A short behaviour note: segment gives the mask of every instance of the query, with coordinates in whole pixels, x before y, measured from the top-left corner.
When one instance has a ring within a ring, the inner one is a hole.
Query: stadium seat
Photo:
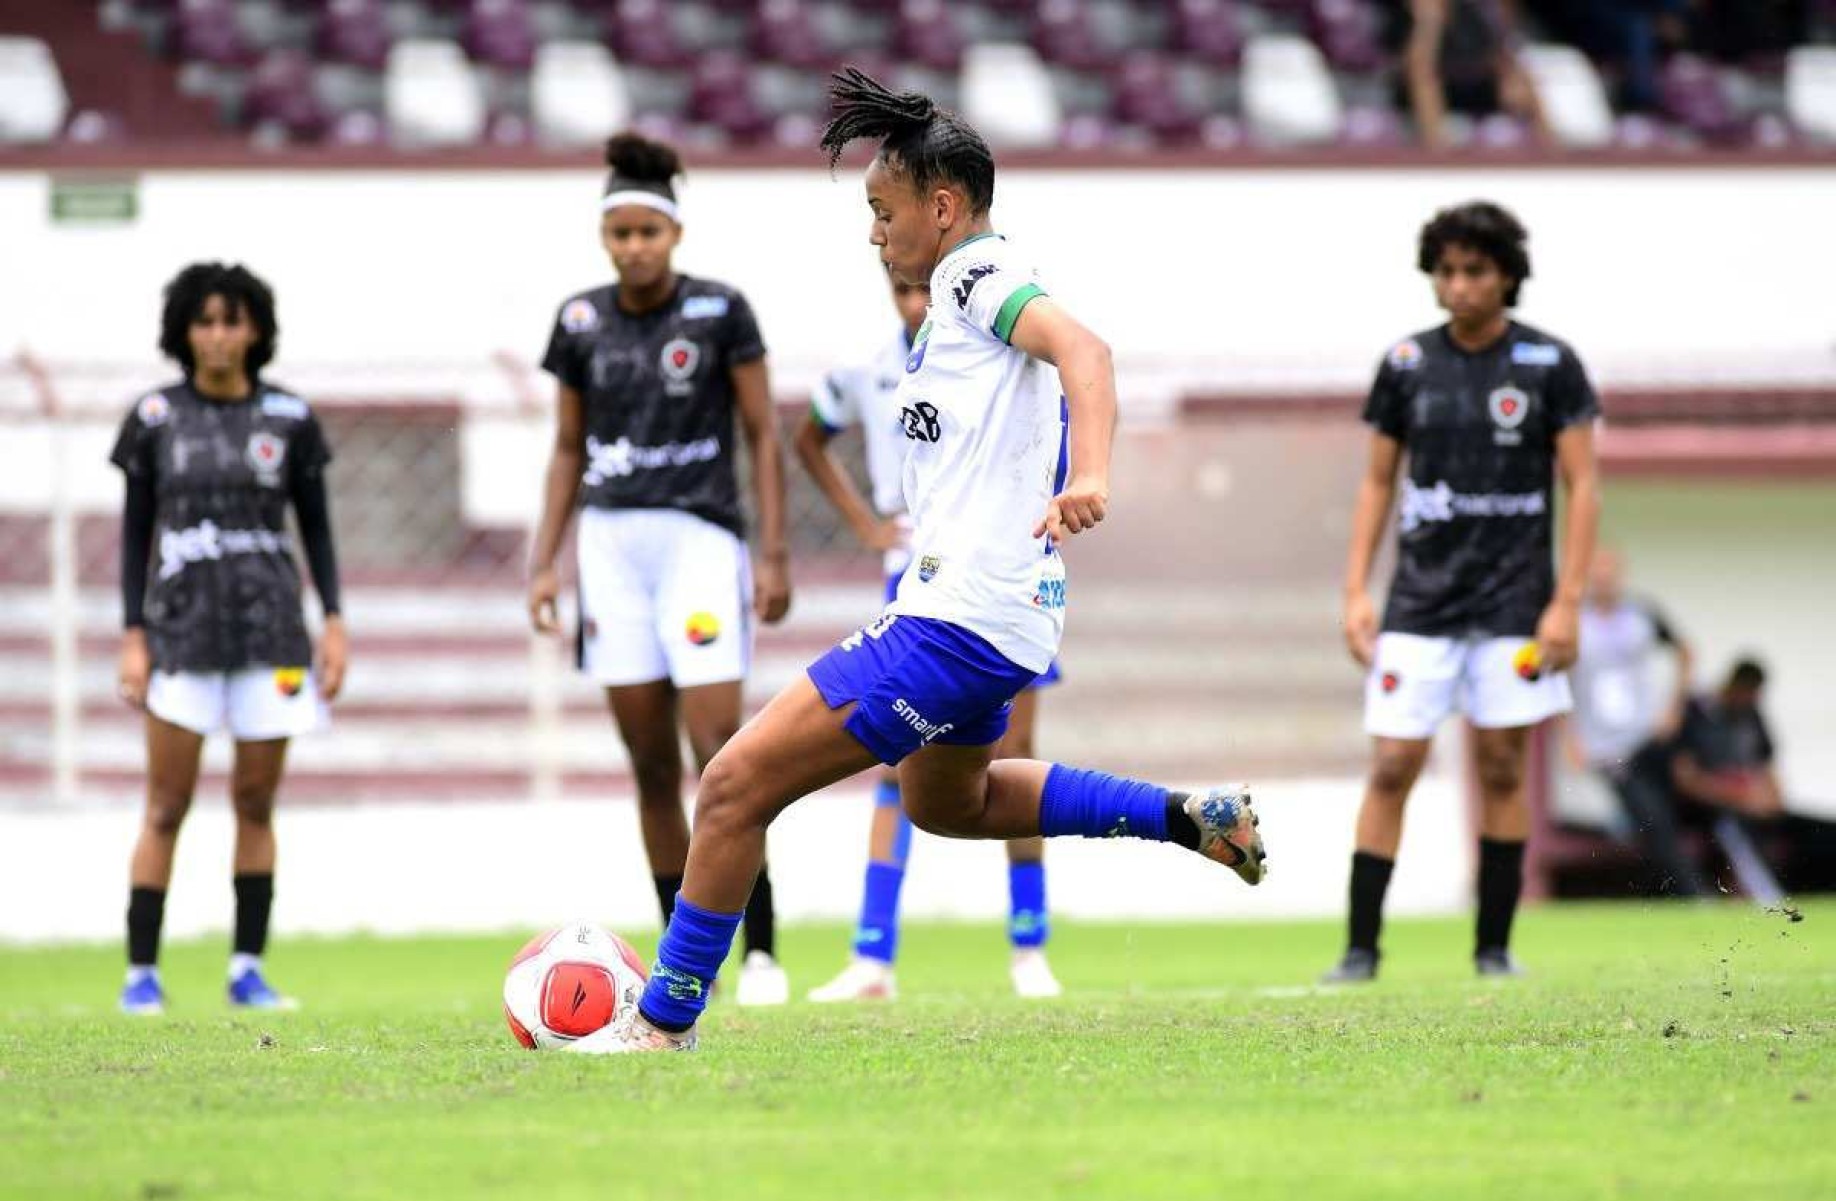
[[[1340,71],[1365,74],[1380,70],[1388,64],[1389,56],[1383,45],[1383,14],[1367,0],[1311,0],[1307,7],[1307,30],[1333,68]]]
[[[1059,66],[1081,70],[1094,70],[1107,64],[1109,57],[1099,42],[1088,10],[1081,0],[1043,0],[1039,6],[1032,36],[1033,47],[1043,60]]]
[[[1342,122],[1342,106],[1332,77],[1318,48],[1305,37],[1281,34],[1263,34],[1249,40],[1243,52],[1243,110],[1253,136],[1268,144],[1326,143],[1338,137]]]
[[[510,71],[525,72],[533,68],[538,37],[530,13],[521,0],[475,0],[465,17],[461,42],[473,62]]]
[[[805,69],[826,68],[834,62],[834,54],[823,29],[816,20],[810,6],[801,0],[763,0],[752,28],[751,42],[753,50],[763,59]]]
[[[182,62],[220,67],[244,67],[252,64],[256,56],[241,31],[235,7],[227,0],[185,0],[177,12],[173,43],[176,55]]]
[[[961,81],[961,102],[964,116],[995,147],[1037,147],[1054,145],[1058,141],[1063,115],[1047,71],[1031,46],[1016,44],[985,44],[969,48],[964,57]]]
[[[537,50],[530,82],[530,101],[535,134],[542,143],[559,146],[594,145],[631,123],[631,102],[625,81],[614,58],[601,44],[590,42],[557,41],[545,43]]]
[[[1235,0],[1178,0],[1174,7],[1172,41],[1175,48],[1206,64],[1232,70],[1240,66],[1245,40],[1242,11]]]
[[[1737,141],[1746,129],[1728,96],[1718,69],[1714,64],[1696,55],[1679,54],[1672,57],[1663,69],[1660,84],[1661,105],[1665,112],[1705,141],[1716,143]]]
[[[930,70],[954,73],[963,67],[966,39],[955,14],[940,0],[904,0],[895,19],[893,43],[895,52],[901,60]]]
[[[1120,121],[1149,130],[1159,139],[1165,141],[1188,141],[1197,135],[1206,116],[1205,107],[1197,102],[1190,87],[1184,87],[1173,66],[1165,57],[1150,51],[1137,51],[1126,55],[1115,77],[1115,115]]]
[[[386,17],[377,0],[332,0],[322,16],[317,36],[317,53],[328,62],[343,63],[369,70],[381,70],[386,64],[390,47],[394,39]]]
[[[390,51],[384,78],[384,104],[390,137],[395,143],[410,146],[454,145],[475,142],[485,130],[486,110],[482,86],[459,44],[447,40],[413,39],[397,42]]]
[[[260,137],[273,132],[293,141],[313,141],[323,136],[329,124],[329,116],[315,91],[312,59],[301,51],[284,49],[269,52],[251,74],[243,101],[245,120]]]
[[[37,143],[55,140],[62,129],[69,106],[68,94],[49,46],[40,39],[21,37],[0,37],[0,143]]]
[[[1610,145],[1615,135],[1614,119],[1604,84],[1587,56],[1573,47],[1538,43],[1521,48],[1518,56],[1538,97],[1551,129],[1564,145],[1594,148]]]
[[[714,51],[702,56],[695,67],[689,103],[689,115],[692,119],[718,128],[734,141],[742,143],[758,142],[769,133],[773,122],[772,115],[759,102],[755,93],[752,66],[744,55],[733,51]]]
[[[1793,49],[1787,56],[1785,74],[1785,103],[1787,116],[1798,129],[1818,140],[1836,141],[1836,48],[1825,46],[1806,46]]]
[[[606,38],[618,60],[623,63],[652,68],[677,68],[690,66],[693,56],[678,37],[671,9],[661,0],[621,0],[608,12],[605,21]]]

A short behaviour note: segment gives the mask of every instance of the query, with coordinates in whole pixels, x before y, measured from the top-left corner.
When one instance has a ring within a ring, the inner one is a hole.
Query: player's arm
[[[1566,495],[1565,515],[1559,571],[1554,596],[1538,623],[1537,640],[1547,668],[1561,671],[1573,663],[1578,650],[1579,615],[1587,571],[1596,545],[1601,504],[1592,421],[1577,421],[1558,432],[1555,441],[1557,471]]]
[[[545,634],[559,631],[557,608],[559,584],[554,564],[577,500],[584,457],[584,401],[579,391],[564,382],[558,386],[556,429],[544,482],[542,510],[533,540],[529,565],[528,609],[534,630]]]
[[[760,562],[755,585],[755,611],[764,622],[777,623],[787,614],[790,604],[789,551],[785,522],[785,476],[775,411],[771,401],[766,360],[762,357],[732,366],[730,372],[742,427],[752,456],[752,483],[759,530]]]
[[[1107,344],[1046,295],[1037,294],[1023,304],[1007,338],[1010,344],[1056,367],[1065,394],[1069,417],[1068,475],[1064,489],[1048,503],[1047,510],[1034,529],[1034,536],[1049,535],[1056,541],[1091,528],[1103,520],[1107,513],[1109,464],[1117,411],[1116,385],[1112,352]]]
[[[294,476],[291,488],[291,498],[308,564],[324,615],[325,625],[319,648],[317,675],[321,694],[327,702],[336,700],[344,682],[348,660],[347,634],[342,616],[339,575],[326,486],[322,472],[315,470]]]
[[[144,621],[144,598],[150,562],[156,511],[155,484],[149,475],[131,473],[126,476],[126,491],[122,523],[120,572],[123,609],[123,635],[118,661],[118,696],[134,708],[144,707],[151,671],[150,655]]]
[[[1353,511],[1344,580],[1343,632],[1348,648],[1356,661],[1367,668],[1374,657],[1378,628],[1377,612],[1368,592],[1368,580],[1378,545],[1394,499],[1396,477],[1401,460],[1402,442],[1380,431],[1373,432]]]
[[[1430,149],[1443,149],[1446,144],[1446,103],[1439,71],[1439,54],[1448,15],[1448,0],[1410,0],[1411,27],[1404,53],[1404,66],[1411,106],[1418,130],[1425,146]]]
[[[898,536],[895,524],[879,518],[831,452],[830,445],[837,433],[813,410],[794,436],[794,447],[800,462],[824,496],[842,517],[859,540],[874,550],[883,551],[895,544]]]

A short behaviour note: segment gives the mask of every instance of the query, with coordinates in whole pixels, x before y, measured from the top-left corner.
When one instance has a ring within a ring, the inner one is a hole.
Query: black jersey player
[[[1329,982],[1368,980],[1376,975],[1383,900],[1399,845],[1404,807],[1440,721],[1456,709],[1465,715],[1480,798],[1476,967],[1484,975],[1511,975],[1519,970],[1507,950],[1530,821],[1524,784],[1530,729],[1571,706],[1565,670],[1575,659],[1581,598],[1600,508],[1592,431],[1599,405],[1579,360],[1564,342],[1512,319],[1511,311],[1530,272],[1526,231],[1512,215],[1492,203],[1471,203],[1439,212],[1421,231],[1418,266],[1429,275],[1448,323],[1396,343],[1379,369],[1363,415],[1373,432],[1355,513],[1345,579],[1344,633],[1353,657],[1367,669],[1365,721],[1374,755],[1358,822],[1350,888],[1349,947]],[[1381,622],[1366,589],[1371,562],[1393,501],[1397,512],[1398,562]],[[1568,492],[1559,570],[1555,570],[1553,484],[1558,476]]]
[[[742,684],[749,666],[754,619],[778,622],[790,604],[782,467],[761,333],[746,298],[730,285],[676,271],[671,257],[683,234],[673,182],[683,171],[674,148],[626,133],[609,140],[606,157],[611,170],[601,201],[600,234],[618,281],[571,297],[561,306],[542,365],[559,383],[558,425],[531,562],[530,611],[537,630],[555,630],[558,586],[554,565],[572,511],[578,504],[579,665],[605,692],[636,777],[642,834],[666,922],[681,881],[690,836],[682,807],[681,722],[699,765],[705,765],[740,725]],[[762,871],[747,910],[747,958],[735,996],[742,1003],[782,1003],[789,985],[774,958],[771,884]],[[745,541],[736,476],[736,415],[750,449],[761,553],[755,578]]]
[[[235,928],[228,993],[231,1004],[272,1008],[290,1004],[267,983],[261,969],[273,896],[275,841],[271,818],[290,738],[320,726],[345,677],[346,644],[323,472],[331,454],[308,403],[262,377],[278,334],[272,292],[244,267],[202,262],[184,269],[167,287],[159,348],[183,368],[183,379],[141,397],[122,425],[111,459],[126,474],[121,580],[125,630],[119,660],[119,695],[146,713],[148,774],[146,815],[132,856],[128,932],[129,973],[120,1004],[128,1013],[159,1014],[166,999],[155,967],[176,839],[191,804],[205,735],[226,728],[236,741],[230,790],[236,821],[234,858]],[[301,581],[285,521],[291,505],[326,618],[316,669],[301,606]]]

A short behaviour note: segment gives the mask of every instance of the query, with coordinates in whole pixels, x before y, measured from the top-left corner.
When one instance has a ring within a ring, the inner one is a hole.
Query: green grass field
[[[1332,995],[1304,987],[1337,951],[1337,923],[1132,927],[1062,923],[1051,950],[1069,997],[1030,1005],[1005,995],[1005,946],[995,928],[921,925],[907,931],[901,1001],[881,1009],[742,1011],[716,1003],[698,1055],[605,1059],[522,1052],[498,1015],[499,973],[521,937],[283,942],[269,959],[275,978],[307,1001],[300,1014],[231,1017],[221,1003],[222,946],[175,945],[165,965],[174,1011],[159,1021],[115,1015],[116,948],[0,949],[0,1196],[67,1199],[318,1198],[1010,1198],[1106,1197],[1811,1198],[1836,1194],[1836,909],[1811,905],[1801,922],[1737,906],[1630,905],[1536,909],[1520,919],[1519,950],[1536,977],[1499,986],[1470,977],[1465,921],[1393,922],[1382,984]],[[839,965],[846,941],[840,929],[790,928],[782,943],[799,991]]]

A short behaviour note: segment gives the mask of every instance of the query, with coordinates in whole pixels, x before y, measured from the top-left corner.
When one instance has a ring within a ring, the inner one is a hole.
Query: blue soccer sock
[[[1041,798],[1039,821],[1041,834],[1047,837],[1075,835],[1090,838],[1131,837],[1155,841],[1168,841],[1167,819],[1168,791],[1160,786],[1054,763],[1048,774]]]
[[[866,869],[860,918],[854,943],[854,951],[857,956],[891,964],[896,956],[899,931],[898,911],[900,894],[905,872],[904,865],[870,862]]]
[[[744,916],[743,911],[730,914],[716,913],[697,907],[678,894],[670,922],[658,948],[657,959],[639,1005],[640,1014],[656,1028],[679,1033],[693,1026],[707,1005],[710,988],[730,950],[733,938]]]
[[[1042,947],[1050,934],[1045,889],[1045,870],[1043,862],[1009,862],[1010,915],[1009,933],[1012,946],[1016,949],[1030,949]]]

